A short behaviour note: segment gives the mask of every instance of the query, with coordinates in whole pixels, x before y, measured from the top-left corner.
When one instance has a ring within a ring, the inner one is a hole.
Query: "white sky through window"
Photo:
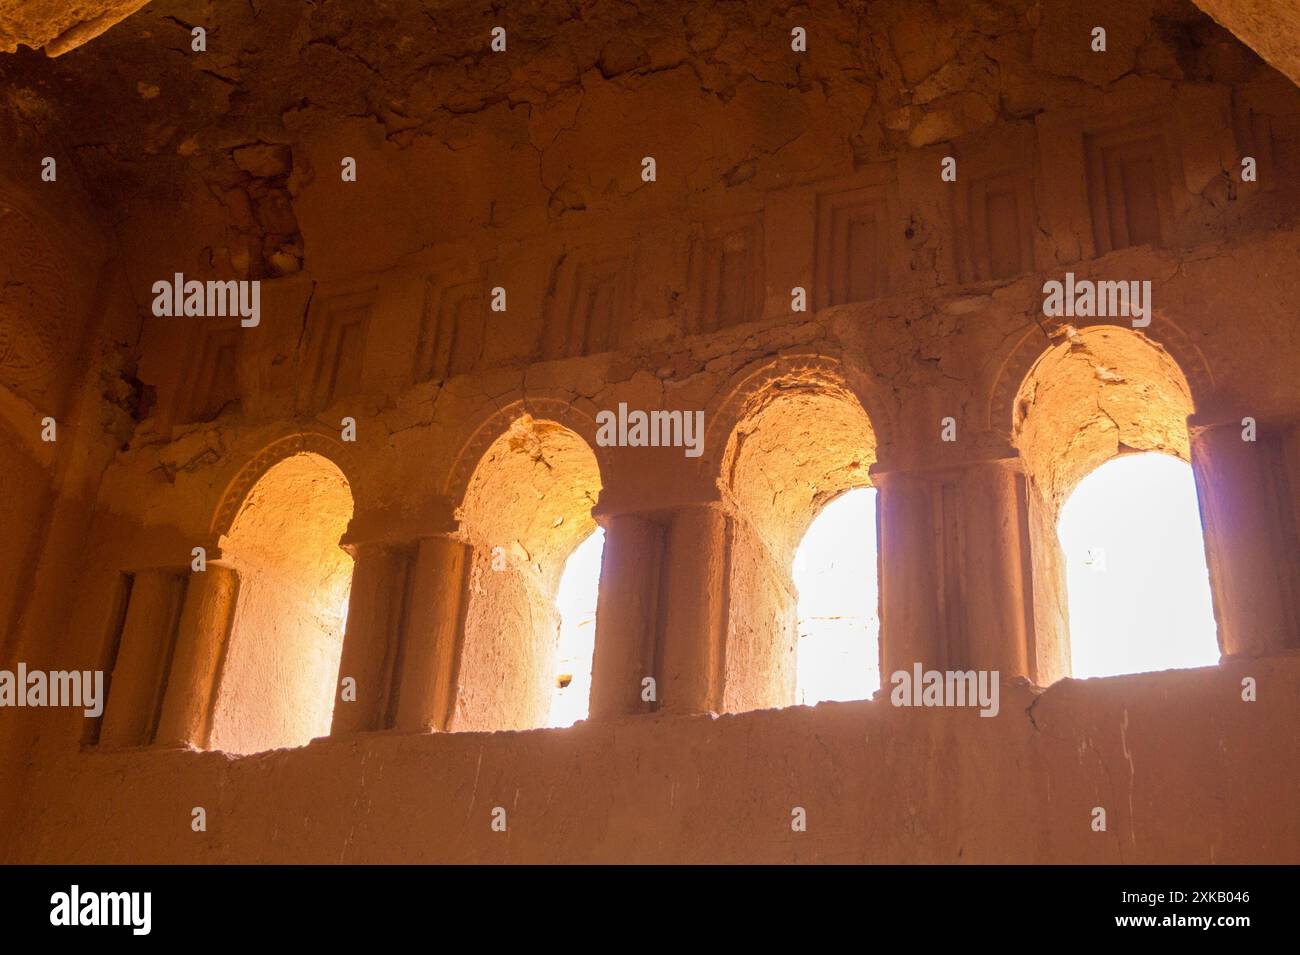
[[[569,726],[588,716],[595,634],[595,619],[604,541],[604,529],[598,528],[581,543],[567,559],[557,592],[556,606],[561,616],[561,627],[556,659],[556,683],[547,725],[551,727]]]
[[[826,505],[809,527],[796,552],[792,572],[798,595],[797,703],[812,705],[823,700],[869,699],[880,686],[877,568],[876,489],[858,488],[844,493]]]
[[[1217,664],[1219,656],[1196,490],[1191,467],[1180,459],[1160,453],[1122,455],[1103,464],[1082,480],[1063,506],[1057,529],[1066,562],[1073,677],[1082,678]]]

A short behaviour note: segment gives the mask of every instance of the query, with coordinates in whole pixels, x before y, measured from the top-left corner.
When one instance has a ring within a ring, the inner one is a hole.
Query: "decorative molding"
[[[763,215],[761,211],[710,222],[700,229],[693,242],[691,260],[691,280],[694,302],[688,333],[710,332],[760,319],[762,313],[765,282]]]

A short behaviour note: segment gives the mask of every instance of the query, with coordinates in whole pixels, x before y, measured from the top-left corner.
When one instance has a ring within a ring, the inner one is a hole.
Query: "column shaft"
[[[589,715],[594,720],[650,711],[655,705],[642,699],[642,680],[656,676],[657,635],[660,629],[660,578],[663,567],[665,528],[659,521],[636,515],[616,515],[607,518],[598,608]]]
[[[402,641],[401,668],[394,727],[410,731],[441,731],[447,729],[455,698],[455,685],[472,549],[464,543],[445,537],[431,537],[420,540],[415,551],[411,572],[407,619]]]
[[[185,587],[185,579],[174,572],[162,570],[143,570],[135,573],[118,651],[112,672],[99,740],[105,746],[146,745],[152,738],[158,717],[164,680],[176,633]]]
[[[910,669],[915,662],[939,669],[997,669],[1003,679],[1035,675],[1034,625],[1027,504],[1023,485],[1014,461],[997,460],[972,463],[935,472],[888,472],[876,475],[879,498],[879,552],[881,607],[882,683],[895,671]]]
[[[1014,677],[1033,677],[1032,662],[1033,610],[1030,598],[1032,570],[1028,548],[1028,524],[1023,479],[1009,464],[1000,460],[970,464],[960,476],[964,550],[962,591],[966,631],[967,665],[973,668],[999,671],[1002,681]]]
[[[674,713],[702,713],[721,710],[724,690],[730,559],[730,530],[728,517],[716,506],[699,505],[680,508],[672,514],[668,526],[667,555],[662,574],[665,591],[665,624],[662,641],[659,687],[663,711]]]
[[[385,543],[363,543],[351,545],[355,561],[331,731],[331,735],[383,729],[387,720],[405,595],[408,558],[405,549]],[[355,680],[355,701],[344,700],[341,688],[346,678]]]
[[[1280,434],[1260,432],[1255,441],[1244,441],[1240,424],[1230,424],[1194,429],[1191,442],[1192,462],[1196,480],[1221,649],[1227,655],[1256,655],[1298,644],[1297,622],[1296,505],[1287,486],[1284,441]]]
[[[220,671],[232,626],[238,593],[238,577],[234,569],[209,563],[205,571],[193,573],[189,576],[177,637],[176,647],[167,681],[156,741],[165,745],[189,745],[200,749],[207,746]]]
[[[938,573],[940,528],[935,526],[934,489],[929,481],[906,472],[892,472],[873,476],[878,492],[878,557],[881,629],[882,685],[887,685],[890,675],[899,670],[909,670],[915,662],[937,667],[948,665],[941,628],[941,597],[942,575]]]

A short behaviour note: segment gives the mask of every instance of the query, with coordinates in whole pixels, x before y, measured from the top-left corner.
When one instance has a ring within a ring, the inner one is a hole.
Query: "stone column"
[[[730,560],[730,518],[716,505],[701,504],[675,509],[668,523],[666,558],[662,572],[665,618],[659,669],[659,697],[662,710],[677,715],[721,711],[724,691]]]
[[[880,599],[881,685],[888,688],[890,673],[910,669],[916,661],[930,667],[946,667],[948,663],[942,617],[944,576],[941,546],[942,526],[936,526],[935,487],[923,476],[901,471],[873,473],[873,483],[878,492],[878,571]]]
[[[1284,433],[1260,428],[1254,441],[1243,440],[1243,426],[1238,422],[1197,426],[1193,421],[1191,429],[1191,455],[1198,493],[1220,645],[1224,655],[1259,655],[1298,645],[1296,505],[1289,490],[1286,472],[1286,441]]]
[[[416,546],[410,573],[408,611],[403,634],[398,696],[394,722],[395,728],[410,731],[442,731],[447,729],[455,700],[456,684],[472,549],[469,545],[448,537],[436,536],[421,539]]]
[[[1034,677],[1032,580],[1026,495],[1018,458],[973,463],[961,471],[958,484],[962,499],[963,578],[961,587],[966,631],[967,663],[971,668],[1000,671],[1000,678]]]
[[[919,662],[928,668],[998,670],[1003,680],[1018,676],[1034,677],[1032,578],[1026,499],[1016,458],[965,463],[936,470],[872,472],[879,495],[879,563],[881,607],[882,685],[887,685],[891,673]]]
[[[663,570],[666,528],[661,520],[646,515],[624,514],[607,516],[601,522],[606,530],[596,620],[596,637],[593,658],[589,719],[596,720],[652,711],[656,704],[642,700],[642,681],[648,676],[658,680],[656,662],[661,624],[660,579]]]
[[[331,735],[385,729],[388,717],[406,588],[408,556],[406,548],[383,542],[345,544],[355,561],[346,627],[336,688]],[[345,678],[355,679],[356,700],[343,700],[342,685]]]
[[[165,745],[207,747],[219,678],[234,618],[239,584],[238,576],[232,568],[209,563],[205,571],[191,573],[188,580],[170,673],[167,680],[156,742]]]
[[[659,509],[649,512],[606,515],[601,519],[606,532],[598,609],[590,711],[590,719],[610,718],[658,710],[679,714],[703,713],[722,709],[729,582],[730,526],[728,517],[716,503],[699,503]],[[644,678],[655,679],[655,702],[642,700]]]
[[[99,735],[99,744],[107,746],[145,745],[151,741],[158,717],[163,685],[176,633],[185,587],[185,578],[174,571],[151,569],[135,572],[120,642],[109,685],[107,702]]]

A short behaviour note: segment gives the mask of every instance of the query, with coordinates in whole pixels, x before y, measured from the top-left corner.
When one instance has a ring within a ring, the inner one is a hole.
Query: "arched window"
[[[209,739],[210,748],[241,754],[303,744],[330,731],[353,566],[352,558],[338,545],[354,511],[351,490],[342,472],[330,460],[311,452],[288,457],[267,470],[247,494],[228,533],[221,540],[222,560],[238,573],[239,589],[232,627],[221,667]]]
[[[472,475],[459,514],[463,534],[473,550],[455,701],[449,729],[463,731],[537,728],[551,724],[561,653],[564,620],[557,602],[567,561],[584,575],[589,597],[599,573],[601,541],[591,510],[600,493],[601,481],[597,458],[583,438],[558,423],[523,415],[487,449]],[[590,685],[591,643],[585,641],[586,662],[571,657],[566,664],[573,677]],[[586,713],[587,700],[577,686],[565,694],[566,713]],[[577,627],[574,635],[586,637],[595,627]]]
[[[1193,412],[1190,390],[1180,367],[1161,347],[1137,331],[1117,326],[1096,326],[1079,330],[1067,326],[1040,358],[1019,388],[1012,429],[1028,480],[1038,681],[1045,685],[1064,675],[1095,676],[1214,663],[1217,658],[1217,630],[1211,605],[1199,508],[1189,460],[1188,416]]]
[[[875,438],[869,419],[853,392],[835,381],[779,380],[753,396],[732,433],[722,461],[722,488],[732,513],[723,709],[731,712],[871,694],[864,689],[879,677],[878,644],[875,639],[876,585],[874,491],[870,490],[869,466],[875,461]],[[806,592],[809,608],[801,627],[799,603]],[[811,543],[799,561],[795,554],[805,539]],[[808,574],[806,584],[795,579],[796,568]],[[837,516],[853,518],[845,527],[836,526]],[[837,659],[850,669],[832,674]],[[842,552],[827,554],[824,547],[843,547]],[[851,596],[838,585],[840,581],[853,588]],[[827,516],[825,523],[815,523],[819,513]]]
[[[824,700],[869,699],[880,686],[876,513],[876,489],[866,487],[851,489],[824,506],[805,534],[794,557],[793,578],[798,595],[797,703],[811,705]]]
[[[1071,641],[1071,672],[1074,677],[1095,677],[1168,668],[1214,665],[1219,656],[1192,466],[1170,455],[1151,452],[1112,458],[1080,481],[1063,506],[1057,530],[1066,561]]]

